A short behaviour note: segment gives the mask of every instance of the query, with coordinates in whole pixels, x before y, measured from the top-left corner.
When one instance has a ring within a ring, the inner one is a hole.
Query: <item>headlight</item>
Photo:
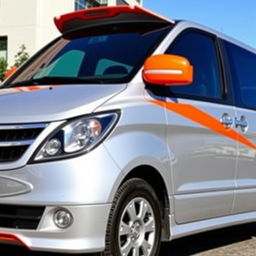
[[[49,160],[60,159],[81,154],[87,152],[99,144],[108,134],[117,122],[120,113],[114,112],[116,113],[107,113],[93,116],[83,117],[70,121],[63,125],[54,132],[41,146],[33,158],[33,162],[40,161],[44,161]]]

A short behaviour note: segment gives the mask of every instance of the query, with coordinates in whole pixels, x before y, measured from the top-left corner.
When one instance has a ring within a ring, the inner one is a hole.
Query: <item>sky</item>
[[[207,26],[234,38],[255,48],[256,50],[256,0],[143,0],[143,6],[166,17],[173,19],[192,21]]]

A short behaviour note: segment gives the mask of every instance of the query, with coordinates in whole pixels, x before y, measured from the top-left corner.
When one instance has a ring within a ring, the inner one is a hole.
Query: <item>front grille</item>
[[[0,163],[16,161],[17,160],[23,155],[26,150],[27,150],[28,146],[16,146],[14,147],[0,147]]]
[[[26,124],[24,125],[0,125],[0,163],[14,162],[20,159],[29,147],[39,135],[48,124]]]
[[[36,207],[28,206],[24,206],[4,205],[0,205],[0,228],[24,229],[31,230],[36,230],[38,226],[44,212],[45,208],[46,207],[40,207],[34,206]]]
[[[42,128],[36,128],[32,129],[28,128],[29,129],[5,130],[1,130],[0,133],[0,141],[14,141],[27,140],[34,139],[39,135],[42,130]]]

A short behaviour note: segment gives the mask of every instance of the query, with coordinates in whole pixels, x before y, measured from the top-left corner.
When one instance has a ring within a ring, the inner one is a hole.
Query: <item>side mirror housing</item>
[[[161,55],[156,55],[149,57],[146,61],[144,65],[143,74],[143,79],[148,83],[160,85],[171,86],[182,86],[191,84],[193,81],[193,67],[187,59],[183,57],[175,55],[170,55],[165,54]]]

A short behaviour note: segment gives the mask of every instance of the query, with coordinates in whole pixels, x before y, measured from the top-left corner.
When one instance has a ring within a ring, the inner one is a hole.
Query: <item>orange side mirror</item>
[[[6,71],[4,78],[4,80],[8,78],[14,74],[17,70],[18,68],[15,66],[12,67]]]
[[[193,81],[193,67],[190,63],[186,58],[180,56],[163,54],[164,55],[156,55],[149,57],[146,61],[144,65],[143,75],[143,79],[147,82],[153,84],[164,85],[168,86],[187,85],[191,84]]]

